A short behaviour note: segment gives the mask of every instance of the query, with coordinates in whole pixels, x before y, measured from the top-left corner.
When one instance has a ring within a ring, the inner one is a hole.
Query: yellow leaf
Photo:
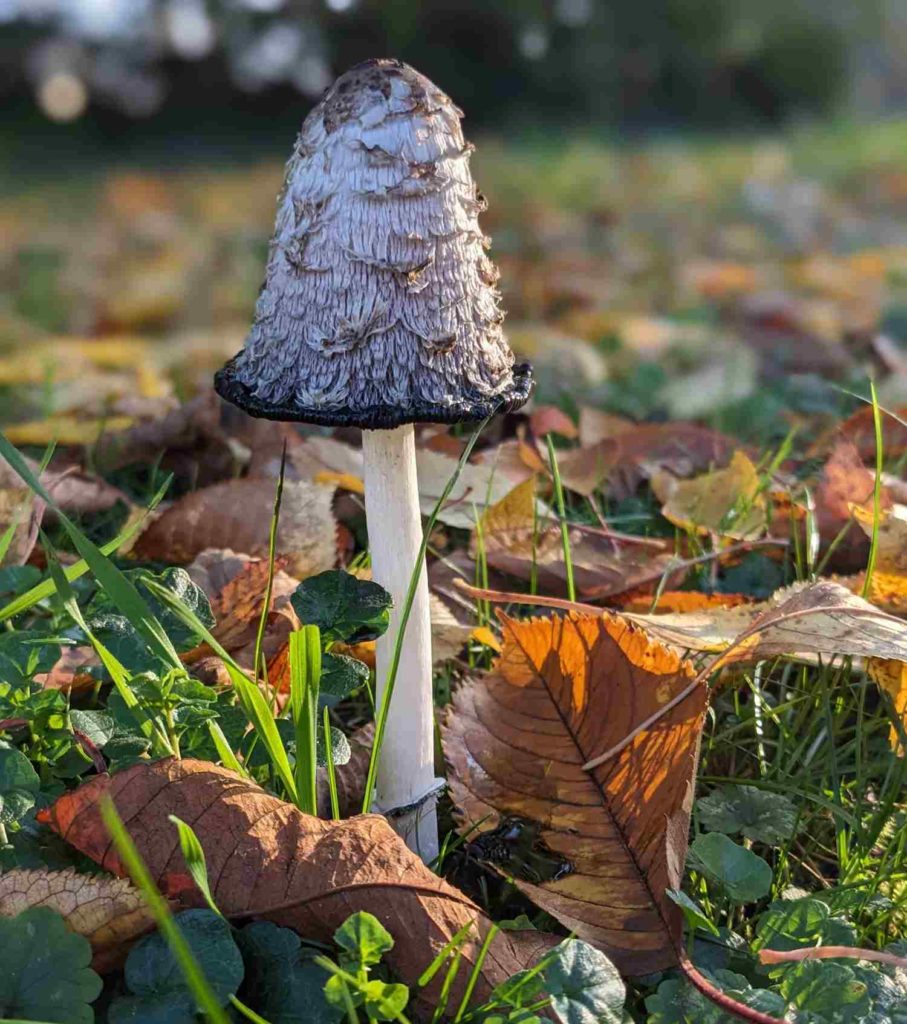
[[[663,503],[662,514],[671,522],[684,529],[694,529],[701,533],[713,533],[723,537],[741,540],[756,538],[764,531],[766,524],[766,499],[760,492],[760,479],[755,467],[745,452],[736,451],[728,466],[689,480],[680,480],[662,470],[652,478],[652,490]]]
[[[871,679],[890,696],[896,713],[903,726],[907,729],[907,664],[899,660],[871,658],[867,662],[867,671]],[[904,756],[904,749],[900,741],[900,733],[892,722],[889,735],[889,740],[892,750],[900,756]]]
[[[102,434],[111,434],[126,430],[135,423],[133,417],[115,416],[99,419],[81,420],[71,416],[53,416],[46,419],[8,425],[4,430],[5,436],[15,445],[46,445],[53,442],[75,445],[94,444]]]
[[[332,484],[339,489],[362,495],[364,494],[364,484],[361,478],[352,474],[330,470],[323,470],[316,473],[313,478],[315,483],[322,484]]]
[[[490,648],[500,654],[503,648],[494,633],[487,627],[477,627],[470,633],[470,638]]]

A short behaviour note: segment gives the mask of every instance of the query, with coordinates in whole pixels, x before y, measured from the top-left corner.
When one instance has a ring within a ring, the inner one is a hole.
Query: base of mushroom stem
[[[418,854],[426,864],[430,864],[437,858],[439,851],[439,840],[437,818],[437,799],[446,786],[446,780],[442,778],[435,778],[423,795],[406,806],[394,808],[382,808],[378,802],[374,807],[375,811],[384,815],[395,831],[406,843],[409,848]]]

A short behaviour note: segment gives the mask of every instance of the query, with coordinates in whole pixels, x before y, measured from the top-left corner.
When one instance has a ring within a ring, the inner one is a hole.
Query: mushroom
[[[422,535],[413,424],[473,422],[525,403],[532,388],[531,367],[515,363],[503,333],[496,268],[486,255],[489,242],[477,223],[486,201],[477,190],[467,163],[473,147],[463,142],[460,109],[428,79],[399,60],[373,59],[357,65],[337,79],[305,120],[287,167],[263,284],[245,347],[214,378],[219,395],[252,415],[277,420],[362,428],[365,498],[373,576],[394,598],[390,629],[378,642],[376,656],[379,693],[383,692],[410,579],[419,557]],[[437,854],[430,615],[427,575],[423,564],[406,629],[377,775],[377,807],[391,816],[400,834],[428,861]]]

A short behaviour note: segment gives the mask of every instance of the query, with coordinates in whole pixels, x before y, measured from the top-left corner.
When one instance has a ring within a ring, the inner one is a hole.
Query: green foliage
[[[304,951],[299,937],[292,931],[269,922],[257,921],[247,925],[235,935],[246,966],[245,978],[240,991],[241,1000],[252,1006],[272,1024],[332,1024],[343,1015],[327,1001],[323,990],[330,974],[315,963],[312,955]]]
[[[681,908],[688,928],[693,929],[700,928],[718,937],[719,931],[715,925],[698,904],[689,897],[685,892],[678,890],[667,890],[668,897]]]
[[[197,1007],[196,999],[166,939],[158,932],[141,940],[130,952],[125,964],[124,981],[131,995],[116,998],[110,1009],[110,1024],[159,1024],[195,1024]],[[223,918],[208,910],[189,910],[176,917],[177,925],[220,1004],[226,1005],[231,995],[235,995],[244,977],[243,960],[232,936],[230,926]]]
[[[4,682],[15,687],[26,685],[36,674],[49,671],[59,657],[59,646],[69,641],[59,638],[52,638],[46,634],[31,630],[21,630],[0,633],[0,683]]]
[[[756,947],[785,951],[813,945],[855,945],[856,938],[853,926],[846,918],[834,915],[826,903],[812,897],[772,902],[768,908],[759,918],[756,929]],[[783,972],[783,966],[777,970]]]
[[[744,838],[774,846],[781,846],[791,838],[795,829],[798,815],[795,805],[785,796],[747,785],[724,786],[697,800],[696,806],[702,825],[709,831],[731,834],[741,834]]]
[[[585,942],[569,939],[558,945],[543,970],[544,988],[551,1000],[551,1007],[564,1024],[618,1024],[625,1020],[624,1007],[626,992],[621,976],[606,955]]]
[[[738,1018],[726,1013],[682,979],[671,978],[660,983],[656,993],[646,998],[645,1005],[648,1015],[647,1024],[737,1024]],[[702,971],[715,985],[733,999],[761,1012],[781,1018],[784,1012],[786,1003],[783,997],[766,989],[754,988],[745,977],[726,970],[718,970],[712,973]]]
[[[91,948],[86,939],[71,932],[60,915],[49,908],[34,907],[13,918],[0,918],[0,1019],[28,1019],[65,1024],[94,1024],[94,1014],[89,1004],[101,993],[102,981],[90,968]]]
[[[697,837],[690,846],[690,867],[700,872],[712,881],[718,884],[732,901],[743,903],[755,901],[766,895],[771,887],[773,875],[770,865],[751,851],[735,843],[722,833],[707,833]]]
[[[0,741],[0,825],[7,826],[17,822],[34,806],[37,793],[40,788],[40,779],[26,756],[4,741]]]
[[[388,626],[392,600],[386,590],[374,582],[361,580],[341,570],[330,570],[304,580],[291,597],[292,604],[302,624],[318,626],[325,642],[340,642],[352,644],[375,639],[383,634]]]
[[[144,569],[128,570],[122,575],[132,583],[143,598],[178,652],[186,651],[198,645],[202,639],[201,635],[193,630],[149,589],[149,580],[164,588],[192,612],[205,627],[210,628],[214,626],[214,618],[206,595],[191,579],[183,568],[169,568],[156,575]],[[106,590],[100,589],[86,609],[86,617],[93,633],[126,668],[133,672],[161,670],[160,651],[151,647],[127,615],[123,614],[114,597]]]
[[[373,966],[380,962],[384,954],[393,948],[394,942],[392,937],[374,915],[366,912],[357,912],[350,916],[334,933],[334,940],[343,952],[342,961],[357,970]]]

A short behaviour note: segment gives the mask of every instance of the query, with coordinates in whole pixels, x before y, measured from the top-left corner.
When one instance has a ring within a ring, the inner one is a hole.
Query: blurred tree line
[[[873,101],[883,108],[907,77],[892,53],[907,21],[902,0],[627,0],[0,0],[0,93],[10,108],[39,110],[53,121],[75,121],[87,114],[109,122],[155,117],[218,118],[298,113],[301,94],[313,100],[339,71],[368,56],[398,56],[430,75],[468,111],[472,125],[595,124],[627,128],[682,125],[733,127],[825,114],[850,101],[869,72],[877,78]]]

